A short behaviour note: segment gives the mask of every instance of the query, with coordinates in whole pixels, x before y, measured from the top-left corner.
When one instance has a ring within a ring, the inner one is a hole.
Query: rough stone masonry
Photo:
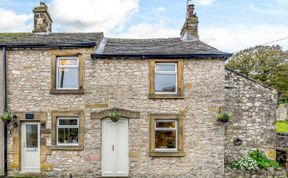
[[[154,100],[148,99],[149,89],[149,73],[147,60],[119,59],[96,60],[92,61],[90,55],[93,51],[93,47],[89,49],[75,49],[75,51],[83,53],[85,61],[85,76],[84,81],[85,95],[50,95],[51,75],[51,50],[14,50],[8,52],[9,88],[9,109],[18,115],[19,120],[23,119],[25,113],[35,113],[35,117],[41,121],[41,174],[53,177],[61,177],[71,175],[75,177],[93,177],[101,176],[101,120],[91,120],[90,113],[115,107],[140,112],[140,119],[129,120],[129,141],[130,177],[137,177],[173,177],[177,176],[188,177],[224,177],[224,127],[216,121],[215,117],[220,107],[224,106],[224,60],[184,60],[184,99],[176,100]],[[150,113],[184,113],[184,137],[185,157],[149,158],[149,117]],[[51,111],[74,111],[84,111],[84,150],[53,150],[51,143]],[[20,173],[19,127],[12,130],[8,140],[9,175]]]

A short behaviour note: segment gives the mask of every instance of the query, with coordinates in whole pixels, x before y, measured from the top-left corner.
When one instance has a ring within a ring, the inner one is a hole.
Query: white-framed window
[[[79,145],[79,117],[57,117],[57,145],[64,146],[75,146]]]
[[[59,89],[66,89],[70,90],[79,89],[79,58],[77,57],[57,57],[56,82],[56,88]]]
[[[155,66],[155,93],[158,94],[177,94],[177,63],[156,63]]]
[[[177,151],[178,149],[178,129],[177,124],[178,126],[178,121],[175,119],[170,119],[166,120],[160,119],[156,119],[155,122],[155,151],[166,151],[164,152],[171,151]]]

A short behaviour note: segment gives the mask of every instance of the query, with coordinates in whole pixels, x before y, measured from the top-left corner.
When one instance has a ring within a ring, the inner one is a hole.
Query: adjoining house
[[[198,17],[194,14],[194,4],[188,4],[187,19],[181,31],[181,38],[153,39],[123,39],[107,38],[101,33],[52,33],[52,22],[46,5],[42,3],[34,11],[34,33],[20,33],[0,34],[0,44],[7,57],[8,109],[17,117],[17,121],[8,125],[7,163],[8,175],[41,175],[49,177],[162,177],[225,177],[224,162],[226,156],[237,156],[242,149],[257,148],[267,152],[274,148],[272,143],[275,138],[270,124],[275,121],[276,104],[275,91],[254,83],[240,75],[225,70],[224,61],[231,55],[220,51],[199,40],[198,31]],[[243,116],[231,121],[231,126],[216,121],[216,116],[224,107],[235,113],[242,112]],[[265,138],[272,140],[257,142],[257,138],[263,133],[262,127],[265,131]],[[239,136],[243,143],[239,145],[230,145]],[[225,87],[233,92],[238,93],[237,98],[232,94],[227,94]],[[231,128],[239,131],[236,136]],[[255,141],[251,147],[251,140]],[[228,138],[225,133],[230,133]]]

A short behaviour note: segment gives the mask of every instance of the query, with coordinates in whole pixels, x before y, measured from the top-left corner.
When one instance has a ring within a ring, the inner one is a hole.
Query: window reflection
[[[27,124],[26,127],[26,147],[29,148],[38,148],[38,125]]]

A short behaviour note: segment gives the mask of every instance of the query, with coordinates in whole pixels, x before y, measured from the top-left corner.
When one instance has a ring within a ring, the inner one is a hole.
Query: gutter
[[[218,53],[212,54],[206,53],[200,54],[202,53],[188,54],[97,54],[93,53],[95,54],[91,54],[92,59],[110,58],[127,58],[150,59],[174,59],[185,58],[183,59],[194,58],[200,59],[209,58],[217,58],[217,59],[221,58],[225,60],[229,59],[232,55],[233,54],[225,53]]]
[[[3,70],[4,88],[4,112],[7,111],[8,111],[8,106],[7,89],[7,54],[6,47],[2,47],[3,53]],[[5,176],[7,176],[8,170],[8,166],[7,161],[8,163],[7,154],[7,142],[8,140],[7,125],[5,122],[4,127],[4,172]]]
[[[44,44],[38,44],[16,43],[4,43],[0,44],[0,47],[4,48],[5,46],[7,49],[18,48],[31,48],[35,49],[46,48],[66,48],[83,47],[93,47],[97,46],[97,43],[95,42],[82,42],[80,43],[57,43],[53,44],[55,43],[48,44],[50,43]]]

